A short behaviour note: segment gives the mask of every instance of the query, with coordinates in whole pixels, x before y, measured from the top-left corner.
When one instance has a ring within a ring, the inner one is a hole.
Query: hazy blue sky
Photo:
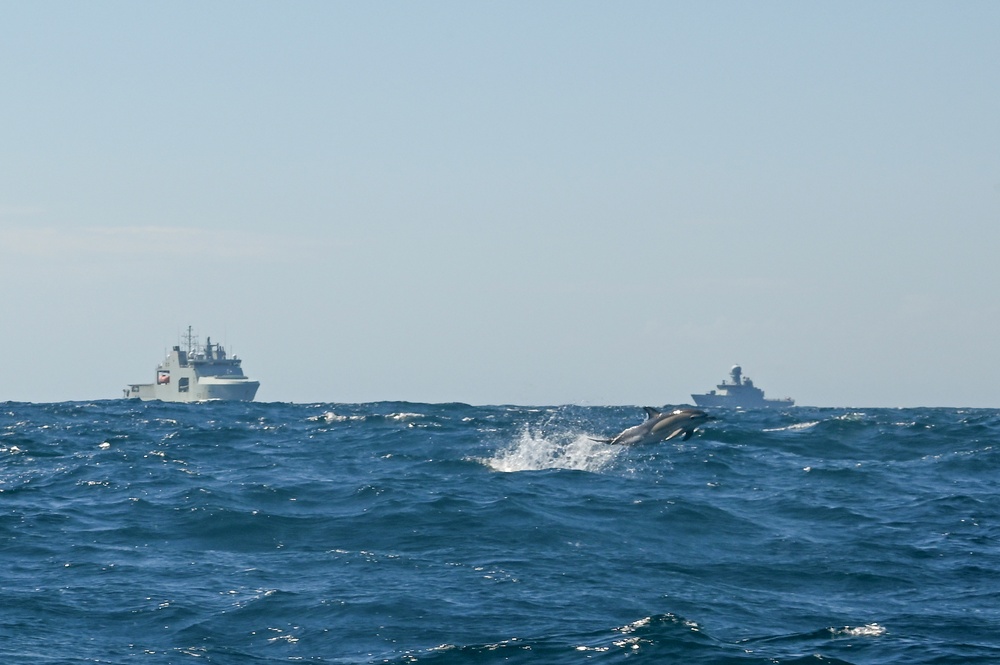
[[[0,400],[53,401],[119,397],[126,383],[152,381],[155,367],[188,323],[242,357],[247,374],[262,381],[258,400],[299,402],[393,400],[537,404],[666,404],[713,387],[737,361],[768,395],[820,406],[1000,406],[1000,3],[992,2],[95,2],[0,2],[0,281]]]

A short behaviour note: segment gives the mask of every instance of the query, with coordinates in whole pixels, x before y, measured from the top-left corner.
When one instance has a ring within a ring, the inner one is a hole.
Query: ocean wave
[[[327,424],[364,421],[366,416],[358,415],[344,415],[338,414],[332,411],[325,411],[324,413],[307,417],[306,421],[315,422],[322,422]]]
[[[397,402],[358,404],[161,404],[107,402],[39,405],[8,403],[0,414],[0,562],[6,574],[0,593],[0,659],[43,663],[201,660],[206,663],[500,663],[659,662],[692,664],[995,663],[1000,649],[995,627],[1000,514],[995,497],[1000,464],[1000,412],[944,409],[817,409],[724,413],[689,441],[628,448],[593,441],[642,417],[638,407],[428,405]]]
[[[840,628],[829,628],[830,632],[835,636],[860,637],[879,637],[885,635],[887,631],[885,627],[877,623],[872,623],[861,626],[853,627],[847,626]]]
[[[781,432],[786,431],[797,432],[809,430],[819,425],[821,421],[810,421],[808,422],[796,423],[782,427],[768,428],[764,428],[760,431],[767,432]]]

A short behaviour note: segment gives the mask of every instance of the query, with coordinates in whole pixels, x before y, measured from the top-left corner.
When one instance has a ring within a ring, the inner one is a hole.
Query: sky
[[[152,382],[156,366],[189,325],[242,358],[245,374],[261,382],[258,401],[307,403],[393,400],[535,405],[656,405],[690,403],[690,393],[711,390],[736,362],[771,397],[793,397],[802,405],[841,407],[1000,407],[1000,268],[1000,4],[993,2],[663,2],[659,1],[197,2],[0,2],[0,401],[48,402],[118,398],[127,383]]]

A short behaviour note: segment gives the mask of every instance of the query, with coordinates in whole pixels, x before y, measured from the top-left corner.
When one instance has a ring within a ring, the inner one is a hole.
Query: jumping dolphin
[[[647,420],[641,424],[626,429],[615,437],[611,439],[593,439],[610,444],[631,445],[654,443],[667,440],[683,435],[682,440],[687,441],[692,435],[695,429],[705,422],[714,418],[703,411],[695,409],[678,409],[665,413],[651,407],[643,407],[647,414]]]

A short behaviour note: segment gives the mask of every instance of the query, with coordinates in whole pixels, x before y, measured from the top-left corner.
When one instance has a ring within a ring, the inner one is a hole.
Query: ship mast
[[[197,338],[193,333],[193,328],[189,324],[186,335],[182,336],[182,340],[186,343],[188,357],[193,357],[194,352],[197,350]]]

